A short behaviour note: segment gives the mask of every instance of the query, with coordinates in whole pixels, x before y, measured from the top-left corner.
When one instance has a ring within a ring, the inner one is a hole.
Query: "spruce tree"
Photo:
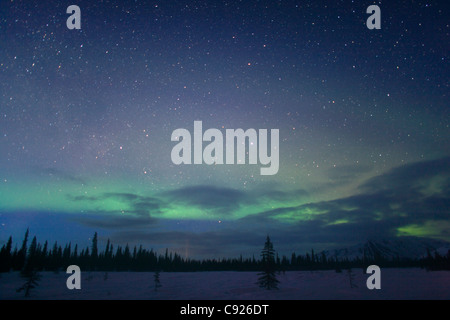
[[[27,276],[31,275],[32,271],[36,269],[37,247],[37,241],[36,236],[34,236],[28,251],[28,256],[27,254],[23,269],[21,271],[22,275]]]
[[[97,269],[98,265],[98,237],[97,232],[95,232],[92,240],[91,255],[87,255],[88,262],[89,268],[92,271]]]
[[[21,274],[22,278],[26,279],[26,281],[24,285],[15,291],[19,292],[24,291],[25,295],[25,297],[29,297],[30,295],[30,291],[38,286],[41,278],[41,276],[35,269],[28,274]]]
[[[36,267],[36,262],[38,254],[37,253],[37,241],[35,236],[31,243],[28,252],[28,256],[25,251],[25,257],[24,266],[21,272],[21,277],[26,280],[25,284],[16,291],[18,292],[25,291],[25,297],[29,297],[31,289],[35,288],[39,285],[39,281],[41,277],[39,273],[37,272]],[[21,250],[24,249],[26,250],[26,242],[28,235],[28,230]]]
[[[28,228],[25,234],[24,239],[22,243],[21,249],[17,252],[16,258],[14,262],[13,268],[17,271],[19,271],[23,269],[27,252],[27,245],[29,233],[29,229]]]
[[[96,258],[98,257],[98,236],[96,231],[95,233],[92,242],[92,250],[91,257],[95,259]]]
[[[162,286],[160,282],[160,272],[161,271],[157,270],[154,275],[154,290],[156,291]]]
[[[279,282],[276,277],[275,250],[274,252],[272,241],[271,243],[270,239],[268,235],[263,249],[261,252],[261,257],[262,271],[257,275],[259,276],[257,284],[262,288],[269,290],[278,289],[278,284]]]

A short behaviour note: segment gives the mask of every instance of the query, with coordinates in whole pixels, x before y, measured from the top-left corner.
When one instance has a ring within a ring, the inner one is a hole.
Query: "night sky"
[[[138,244],[159,250],[167,247],[188,257],[217,257],[259,254],[268,233],[277,251],[286,253],[346,247],[369,240],[414,236],[450,241],[449,55],[450,31],[446,1],[78,1],[5,1],[0,1],[0,247],[12,234],[14,242],[19,244],[28,226],[39,242],[77,243],[85,247],[96,230],[102,246],[108,237],[115,245]],[[274,175],[260,175],[261,164],[209,165],[174,165],[171,159],[172,131],[184,127],[192,133],[196,119],[207,129],[279,129],[279,172]],[[381,30],[368,30],[366,8],[373,3],[381,8]],[[73,3],[81,8],[81,29],[68,30],[66,8]]]

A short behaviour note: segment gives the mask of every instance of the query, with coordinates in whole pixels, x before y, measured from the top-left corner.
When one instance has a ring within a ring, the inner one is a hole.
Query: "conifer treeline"
[[[157,254],[153,249],[149,250],[140,246],[131,248],[127,245],[115,247],[108,239],[104,251],[98,251],[98,235],[95,233],[90,247],[80,248],[75,244],[69,243],[62,246],[56,242],[51,247],[47,241],[43,244],[38,243],[35,236],[28,245],[29,233],[27,229],[20,248],[12,249],[12,236],[0,250],[0,272],[19,271],[59,271],[64,270],[70,265],[78,265],[82,270],[91,271],[224,271],[258,271],[262,270],[264,263],[263,259],[247,258],[240,257],[236,258],[211,259],[197,260],[183,257],[176,253],[169,252],[166,248],[165,254]],[[427,257],[419,260],[403,259],[388,260],[380,256],[373,258],[340,259],[327,257],[324,253],[316,254],[312,251],[303,255],[292,254],[290,258],[276,255],[275,266],[278,271],[301,270],[323,270],[332,269],[339,270],[351,268],[367,268],[368,265],[375,264],[381,267],[420,267],[435,270],[450,269],[450,252],[445,256],[440,256],[437,252],[432,255],[429,251]]]

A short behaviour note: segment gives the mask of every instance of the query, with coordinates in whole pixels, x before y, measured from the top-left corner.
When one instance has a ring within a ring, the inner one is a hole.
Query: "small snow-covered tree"
[[[162,286],[160,282],[160,274],[159,270],[155,272],[154,277],[154,290],[157,291],[159,287],[161,287]]]
[[[278,289],[278,285],[279,281],[277,280],[275,272],[276,272],[275,253],[274,248],[273,250],[273,245],[268,235],[263,249],[261,252],[261,257],[262,271],[257,275],[259,276],[257,284],[262,288],[269,290]]]
[[[41,277],[39,273],[35,270],[33,270],[26,273],[22,273],[21,275],[26,281],[24,285],[15,291],[19,292],[24,291],[25,293],[25,297],[29,297],[30,295],[30,291],[35,288],[39,285],[39,281]]]

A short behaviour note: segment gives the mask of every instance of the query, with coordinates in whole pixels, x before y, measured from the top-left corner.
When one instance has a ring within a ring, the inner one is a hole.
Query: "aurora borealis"
[[[294,251],[343,247],[373,238],[416,236],[450,241],[449,65],[448,60],[449,26],[444,0],[404,3],[342,1],[0,1],[0,247],[11,236],[18,242],[28,226],[40,241],[70,241],[86,245],[95,230],[103,242],[109,237],[114,244],[139,244],[158,249],[169,248],[188,256],[222,257],[258,253],[268,233],[278,251],[288,254]],[[175,165],[171,160],[172,132],[178,128],[193,130],[194,121],[202,121],[204,128],[229,129],[279,129],[279,169],[276,175],[260,175],[260,165]],[[381,7],[381,30],[368,30],[366,8],[373,3]],[[81,30],[68,30],[66,8],[74,3],[81,8]]]

